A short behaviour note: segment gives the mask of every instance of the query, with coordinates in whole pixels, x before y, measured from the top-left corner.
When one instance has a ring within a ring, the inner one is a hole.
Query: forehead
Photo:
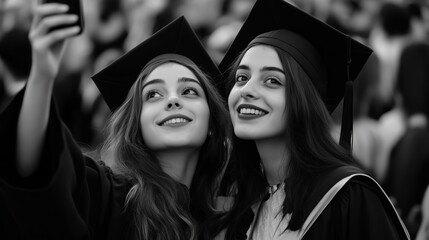
[[[273,47],[266,45],[257,45],[248,49],[243,56],[240,62],[240,65],[247,65],[251,66],[253,65],[274,66],[279,68],[283,68],[279,57],[276,51]]]
[[[154,79],[171,80],[177,80],[181,78],[191,78],[196,80],[199,82],[197,78],[193,72],[185,66],[178,63],[172,62],[168,62],[160,65],[153,69],[152,71],[147,77],[144,82],[146,82]]]

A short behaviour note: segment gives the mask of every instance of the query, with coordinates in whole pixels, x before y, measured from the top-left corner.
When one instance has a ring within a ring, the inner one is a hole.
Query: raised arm
[[[28,80],[18,121],[17,140],[17,167],[19,174],[23,177],[29,176],[35,172],[39,164],[39,160],[45,137],[50,109],[50,105],[54,80],[58,72],[66,39],[76,35],[79,31],[79,27],[71,27],[48,32],[51,27],[74,22],[78,19],[75,16],[64,13],[68,10],[67,5],[54,3],[52,4],[44,4],[35,6],[33,21],[29,36],[32,47],[32,69]]]

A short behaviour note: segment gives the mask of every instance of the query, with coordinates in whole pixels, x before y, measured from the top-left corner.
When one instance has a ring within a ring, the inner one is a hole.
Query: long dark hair
[[[317,181],[320,174],[330,169],[349,164],[356,165],[349,153],[338,145],[331,136],[332,119],[321,98],[311,80],[301,67],[289,54],[273,46],[279,57],[286,75],[287,83],[285,88],[286,94],[286,137],[287,147],[290,153],[290,162],[284,171],[287,171],[285,185],[286,198],[283,203],[283,216],[289,213],[293,213],[287,228],[291,230],[298,230],[302,225],[304,221],[303,205],[307,200],[312,188]],[[235,197],[234,203],[230,211],[223,216],[216,230],[226,228],[226,239],[234,239],[235,229],[240,229],[248,210],[265,196],[267,183],[261,167],[259,154],[253,140],[244,140],[233,136],[232,141],[232,149],[231,158],[221,184],[220,193]],[[235,71],[245,52],[258,43],[248,46],[238,57],[231,67],[228,90],[234,85]]]
[[[224,166],[227,154],[226,138],[230,131],[228,114],[225,103],[208,77],[194,63],[186,63],[172,59],[160,58],[151,62],[145,67],[132,87],[127,98],[124,103],[112,116],[109,123],[107,140],[101,150],[101,158],[110,165],[115,173],[127,177],[133,186],[126,197],[125,208],[132,215],[135,226],[136,239],[194,239],[197,233],[196,223],[210,215],[214,208],[213,201],[218,184],[217,178]],[[163,171],[154,153],[144,143],[139,122],[142,106],[142,88],[144,79],[157,67],[168,62],[174,62],[184,66],[194,73],[200,82],[205,93],[210,111],[209,128],[210,135],[208,136],[201,149],[199,158],[189,192],[183,185],[177,182]]]

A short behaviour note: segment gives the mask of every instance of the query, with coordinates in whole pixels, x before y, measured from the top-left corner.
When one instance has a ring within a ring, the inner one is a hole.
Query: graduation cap
[[[279,47],[290,54],[300,65],[311,79],[321,96],[329,112],[332,113],[343,98],[345,93],[346,85],[350,86],[351,82],[356,78],[373,51],[364,45],[296,7],[283,0],[257,0],[239,32],[220,64],[219,69],[225,73],[236,58],[252,41]],[[350,96],[343,103],[349,109],[343,108],[342,141],[349,141],[352,127],[352,101]],[[348,87],[347,95],[352,95],[352,88]]]
[[[124,101],[131,87],[137,79],[141,71],[146,65],[149,62],[156,57],[166,54],[175,54],[183,56],[196,64],[199,68],[213,79],[218,79],[222,76],[216,65],[210,57],[185,18],[182,16],[173,21],[155,33],[150,37],[120,57],[105,68],[92,76],[92,78],[111,111],[117,109]],[[222,83],[213,83],[216,87]]]

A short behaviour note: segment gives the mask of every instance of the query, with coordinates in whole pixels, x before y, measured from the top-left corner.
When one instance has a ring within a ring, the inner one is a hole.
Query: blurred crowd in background
[[[383,187],[396,205],[413,239],[423,218],[420,204],[429,183],[429,38],[429,0],[287,0],[303,10],[371,47],[374,53],[354,84],[354,114],[353,155]],[[83,34],[70,40],[54,90],[57,107],[65,122],[81,146],[90,149],[99,144],[103,138],[102,128],[110,112],[90,77],[174,19],[183,15],[191,24],[215,62],[220,62],[224,54],[240,28],[255,0],[82,0],[85,20],[85,29]],[[31,48],[28,36],[35,0],[0,0],[0,112],[10,100],[24,85],[31,68]],[[334,123],[340,124],[341,108],[333,113]],[[338,125],[333,130],[333,135],[337,136]]]

